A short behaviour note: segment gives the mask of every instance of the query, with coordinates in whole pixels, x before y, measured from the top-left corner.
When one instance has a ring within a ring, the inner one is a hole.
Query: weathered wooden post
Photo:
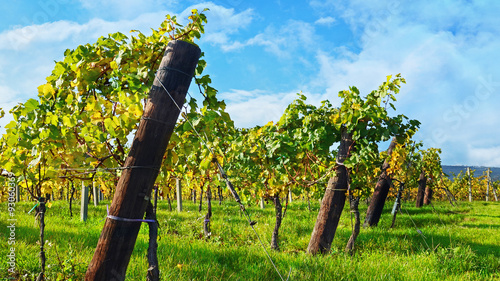
[[[94,181],[92,184],[93,192],[93,196],[94,206],[98,206],[99,200],[99,190],[97,185]]]
[[[373,226],[377,226],[381,216],[392,182],[391,178],[387,175],[387,171],[389,167],[389,163],[386,158],[383,163],[381,169],[381,174],[380,174],[373,193],[372,198],[367,209],[367,211],[363,227]],[[390,157],[393,151],[397,144],[397,140],[395,136],[391,142],[387,151],[388,157]]]
[[[81,213],[80,211],[81,217],[81,221],[85,221],[84,222],[87,220],[88,210],[88,194],[89,190],[88,186],[85,186],[84,182],[82,182],[81,197]]]
[[[288,197],[289,201],[287,202],[292,203],[293,199],[292,201],[292,192],[290,187],[288,194]]]
[[[187,42],[174,40],[169,42],[150,91],[148,100],[145,106],[143,115],[124,165],[122,174],[117,185],[115,194],[92,260],[89,266],[84,280],[125,280],[126,271],[149,200],[153,186],[158,174],[162,159],[184,102],[186,94],[191,82],[201,51],[198,47]]]
[[[468,180],[469,188],[469,202],[472,202],[472,197],[471,182],[470,168],[468,166],[467,169]]]
[[[177,211],[180,212],[182,211],[182,187],[181,180],[178,178],[176,178],[176,187],[177,205]]]
[[[45,226],[44,215],[46,210],[45,201],[46,203],[45,198],[41,197],[39,197],[39,206],[37,210],[37,214],[40,224],[40,255],[39,253],[40,259],[41,271],[36,280],[39,281],[45,280],[45,273],[46,257],[44,247],[45,240],[44,239],[44,230]]]
[[[330,179],[323,198],[320,202],[320,208],[307,250],[307,252],[311,254],[326,253],[330,251],[332,242],[345,204],[346,196],[346,192],[348,188],[348,172],[347,168],[343,163],[348,157],[349,153],[349,149],[353,143],[352,134],[348,133],[344,127],[341,136],[341,140],[337,157],[336,171],[335,176]]]
[[[260,197],[260,200],[259,205],[261,209],[264,209],[265,207],[265,202],[263,197]]]
[[[424,171],[422,170],[419,177],[418,184],[418,188],[415,206],[421,208],[423,205],[425,194],[426,185],[427,177]]]
[[[17,182],[17,179],[15,179],[16,183],[15,184],[15,189],[16,203],[19,202],[20,202],[20,191],[19,186]]]
[[[489,197],[490,185],[490,168],[488,168],[487,173],[487,182],[486,197],[486,201],[489,201]]]

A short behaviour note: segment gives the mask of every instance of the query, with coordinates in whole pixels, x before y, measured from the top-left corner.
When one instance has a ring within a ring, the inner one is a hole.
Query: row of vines
[[[486,177],[465,176],[459,173],[453,181],[443,174],[439,148],[422,149],[425,145],[412,139],[421,122],[396,113],[396,97],[405,81],[400,75],[390,76],[376,89],[363,96],[355,86],[339,92],[337,107],[326,99],[318,105],[309,104],[302,93],[288,106],[279,120],[251,128],[237,128],[227,112],[225,102],[217,98],[217,90],[211,86],[211,77],[203,72],[207,64],[202,54],[195,73],[195,83],[169,142],[156,183],[162,197],[175,198],[175,181],[180,178],[189,188],[184,188],[185,196],[197,191],[202,196],[214,188],[225,190],[226,181],[220,176],[216,161],[223,166],[245,204],[256,204],[263,199],[273,200],[278,215],[282,213],[280,199],[289,195],[307,200],[326,198],[328,192],[349,196],[350,202],[371,198],[383,174],[396,187],[404,184],[410,196],[451,200],[449,196],[459,199],[465,199],[471,177],[475,197],[483,196]],[[19,104],[10,111],[14,119],[5,128],[6,132],[0,140],[0,166],[6,175],[14,177],[27,200],[34,200],[47,194],[54,194],[61,198],[77,195],[74,188],[82,181],[88,184],[96,182],[106,197],[112,198],[126,158],[130,150],[130,138],[137,130],[157,69],[167,45],[172,40],[183,40],[191,43],[200,38],[207,20],[204,13],[193,10],[187,24],[181,25],[175,16],[168,16],[158,29],[153,29],[149,36],[134,30],[130,36],[118,33],[99,38],[96,43],[83,45],[65,52],[63,60],[56,62],[52,72],[38,89],[38,97]],[[380,144],[392,142],[390,150],[380,149]],[[342,177],[347,177],[346,186],[338,189]],[[396,196],[398,188],[391,188],[388,196]],[[6,178],[1,199],[7,197]]]

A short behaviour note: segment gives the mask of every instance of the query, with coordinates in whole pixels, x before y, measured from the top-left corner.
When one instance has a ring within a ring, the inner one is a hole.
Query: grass
[[[258,222],[255,227],[284,278],[290,271],[290,280],[500,280],[500,202],[461,202],[457,208],[443,202],[437,202],[434,207],[428,206],[417,209],[410,203],[404,204],[403,213],[398,215],[395,228],[388,229],[391,222],[390,209],[392,204],[388,203],[378,227],[366,229],[362,228],[356,244],[356,253],[353,258],[343,252],[351,231],[350,214],[346,206],[333,243],[331,253],[323,256],[311,256],[305,253],[319,208],[319,202],[313,202],[311,213],[307,209],[307,203],[296,201],[290,204],[280,231],[280,252],[270,251],[269,244],[274,223],[274,208],[268,204],[264,210],[254,206],[248,208],[252,218]],[[256,237],[234,202],[224,200],[223,205],[213,204],[212,237],[208,240],[203,237],[202,225],[205,213],[199,213],[196,205],[189,201],[183,201],[184,212],[169,212],[167,201],[160,201],[158,217],[160,226],[158,254],[162,280],[281,280],[268,260]],[[63,201],[56,201],[46,214],[46,227],[45,232],[47,260],[46,275],[49,280],[82,280],[92,256],[103,226],[107,201],[97,207],[89,206],[89,219],[85,222],[80,222],[77,209],[73,218],[69,217],[68,204]],[[17,279],[33,281],[40,270],[39,259],[39,229],[32,215],[27,214],[34,203],[22,202],[16,204],[16,259]],[[147,268],[148,227],[143,223],[127,272],[127,280],[144,280]],[[8,236],[6,203],[2,203],[0,215],[0,255],[5,261],[10,247],[7,243]],[[0,265],[0,278],[9,278],[8,265],[3,261]],[[362,216],[366,211],[366,205],[361,204],[360,209]]]

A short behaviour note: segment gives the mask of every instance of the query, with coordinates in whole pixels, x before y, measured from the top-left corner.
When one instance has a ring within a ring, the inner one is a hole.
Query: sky
[[[339,91],[355,85],[364,95],[376,89],[390,75],[400,74],[407,80],[397,97],[396,114],[403,114],[422,123],[414,139],[423,142],[425,147],[437,147],[442,149],[442,162],[446,165],[466,165],[500,167],[500,19],[500,1],[447,1],[303,0],[264,0],[177,1],[143,0],[20,0],[0,2],[0,10],[4,11],[0,21],[0,107],[7,111],[17,104],[37,96],[37,88],[52,71],[55,61],[61,60],[65,49],[75,49],[79,44],[93,43],[101,36],[118,31],[128,34],[130,30],[137,29],[147,33],[149,29],[158,27],[168,13],[185,20],[193,8],[208,8],[206,31],[199,43],[208,64],[206,71],[211,76],[213,85],[227,104],[227,110],[238,127],[251,127],[278,120],[286,107],[301,92],[308,97],[308,102],[317,105],[328,98],[334,105],[340,105]],[[0,131],[13,117],[7,116],[0,120]],[[196,89],[192,86],[190,91],[196,98]]]

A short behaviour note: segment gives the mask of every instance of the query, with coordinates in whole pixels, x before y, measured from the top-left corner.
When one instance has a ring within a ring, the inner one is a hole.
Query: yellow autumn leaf
[[[47,83],[47,84],[42,85],[38,87],[39,94],[43,95],[45,97],[49,97],[49,96],[54,94],[55,92],[51,84]]]

